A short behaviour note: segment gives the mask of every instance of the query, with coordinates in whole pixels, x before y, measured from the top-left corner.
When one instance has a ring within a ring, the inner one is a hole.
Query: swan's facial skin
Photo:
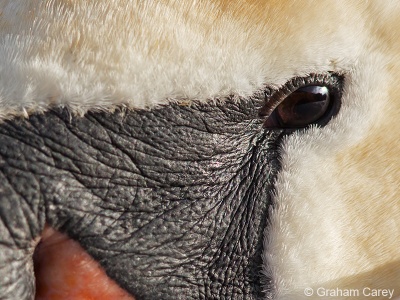
[[[361,300],[369,290],[390,290],[392,299],[400,296],[400,203],[400,146],[398,117],[400,113],[400,6],[397,1],[200,1],[164,1],[2,0],[0,9],[0,299],[35,299],[32,253],[46,223],[77,241],[103,268],[109,277],[137,299],[321,299],[325,291],[343,291],[333,299],[346,299],[346,290],[356,290]],[[288,82],[296,87],[317,83],[329,86],[332,75],[340,78],[338,112],[326,122],[289,130],[265,125],[273,102],[288,97]],[[305,288],[313,288],[314,295],[304,295]],[[373,299],[388,299],[386,292]]]

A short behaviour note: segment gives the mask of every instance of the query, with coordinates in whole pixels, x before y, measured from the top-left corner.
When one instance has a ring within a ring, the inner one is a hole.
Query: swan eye
[[[327,111],[330,105],[330,94],[328,88],[324,86],[309,86],[307,87],[301,88],[295,91],[291,94],[276,108],[276,112],[280,125],[286,127],[304,127],[319,120]]]
[[[272,112],[263,115],[268,117],[263,125],[267,128],[290,128],[294,129],[307,127],[308,125],[315,124],[323,125],[327,123],[334,114],[338,112],[340,104],[341,84],[341,80],[337,80],[334,85],[314,84],[316,85],[310,84],[301,85],[297,89],[293,88],[291,92],[284,92],[278,91],[279,98],[274,107],[268,109]]]

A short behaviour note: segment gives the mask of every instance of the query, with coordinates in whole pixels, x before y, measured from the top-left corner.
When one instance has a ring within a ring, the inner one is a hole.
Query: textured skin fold
[[[28,195],[22,199],[12,200],[18,203],[33,205],[38,192],[42,200],[38,206],[40,220],[44,217],[50,225],[78,241],[104,268],[109,276],[139,299],[260,299],[264,293],[262,285],[267,279],[261,276],[263,234],[266,224],[272,183],[279,165],[277,148],[282,134],[264,131],[257,113],[264,99],[227,100],[224,104],[198,104],[188,107],[174,105],[156,110],[135,112],[120,110],[113,113],[91,113],[83,118],[71,118],[65,110],[59,110],[21,120],[8,121],[0,127],[1,139],[0,155],[3,161],[2,176],[15,180],[15,169],[28,175],[12,185],[15,197],[24,190]],[[10,293],[1,295],[12,300],[31,279],[31,274],[21,276],[22,283]],[[27,227],[20,238],[28,242],[32,239]],[[14,217],[19,210],[9,216]]]

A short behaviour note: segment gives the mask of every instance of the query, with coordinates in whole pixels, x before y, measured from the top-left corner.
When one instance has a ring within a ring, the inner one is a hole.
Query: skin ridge
[[[18,119],[3,123],[0,127],[1,144],[11,147],[0,147],[0,156],[4,161],[0,174],[18,181],[12,185],[17,191],[28,184],[36,183],[36,187],[25,189],[33,195],[24,197],[28,204],[40,193],[40,202],[35,203],[37,214],[28,213],[36,222],[32,233],[21,238],[29,242],[39,235],[46,221],[54,228],[69,235],[103,266],[109,276],[138,299],[260,299],[266,296],[261,273],[263,236],[266,224],[274,176],[279,168],[278,148],[284,133],[264,131],[258,113],[264,99],[255,97],[251,99],[233,99],[220,103],[185,106],[173,105],[150,111],[126,111],[122,109],[111,113],[89,113],[83,118],[71,117],[66,109],[57,109],[47,113],[31,116],[29,120]],[[28,178],[18,178],[4,171],[8,168],[12,170],[19,169]],[[272,164],[268,167],[263,163],[266,159]],[[148,139],[148,131],[152,132],[153,139]],[[197,138],[190,141],[189,136]]]

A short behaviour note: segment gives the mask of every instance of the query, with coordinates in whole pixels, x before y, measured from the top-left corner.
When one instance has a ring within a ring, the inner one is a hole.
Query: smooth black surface
[[[0,252],[5,253],[0,259],[0,285],[7,287],[0,291],[0,299],[30,299],[33,292],[32,270],[28,268],[33,247],[32,240],[37,237],[46,222],[78,241],[105,269],[108,275],[139,299],[260,299],[263,295],[261,282],[269,280],[261,277],[263,236],[267,221],[274,179],[279,167],[278,150],[282,132],[265,130],[257,112],[265,99],[255,97],[250,99],[228,100],[224,102],[181,106],[174,104],[149,111],[127,111],[122,109],[112,113],[92,112],[83,117],[73,117],[64,109],[5,122],[0,127]],[[11,274],[7,280],[3,274]]]

